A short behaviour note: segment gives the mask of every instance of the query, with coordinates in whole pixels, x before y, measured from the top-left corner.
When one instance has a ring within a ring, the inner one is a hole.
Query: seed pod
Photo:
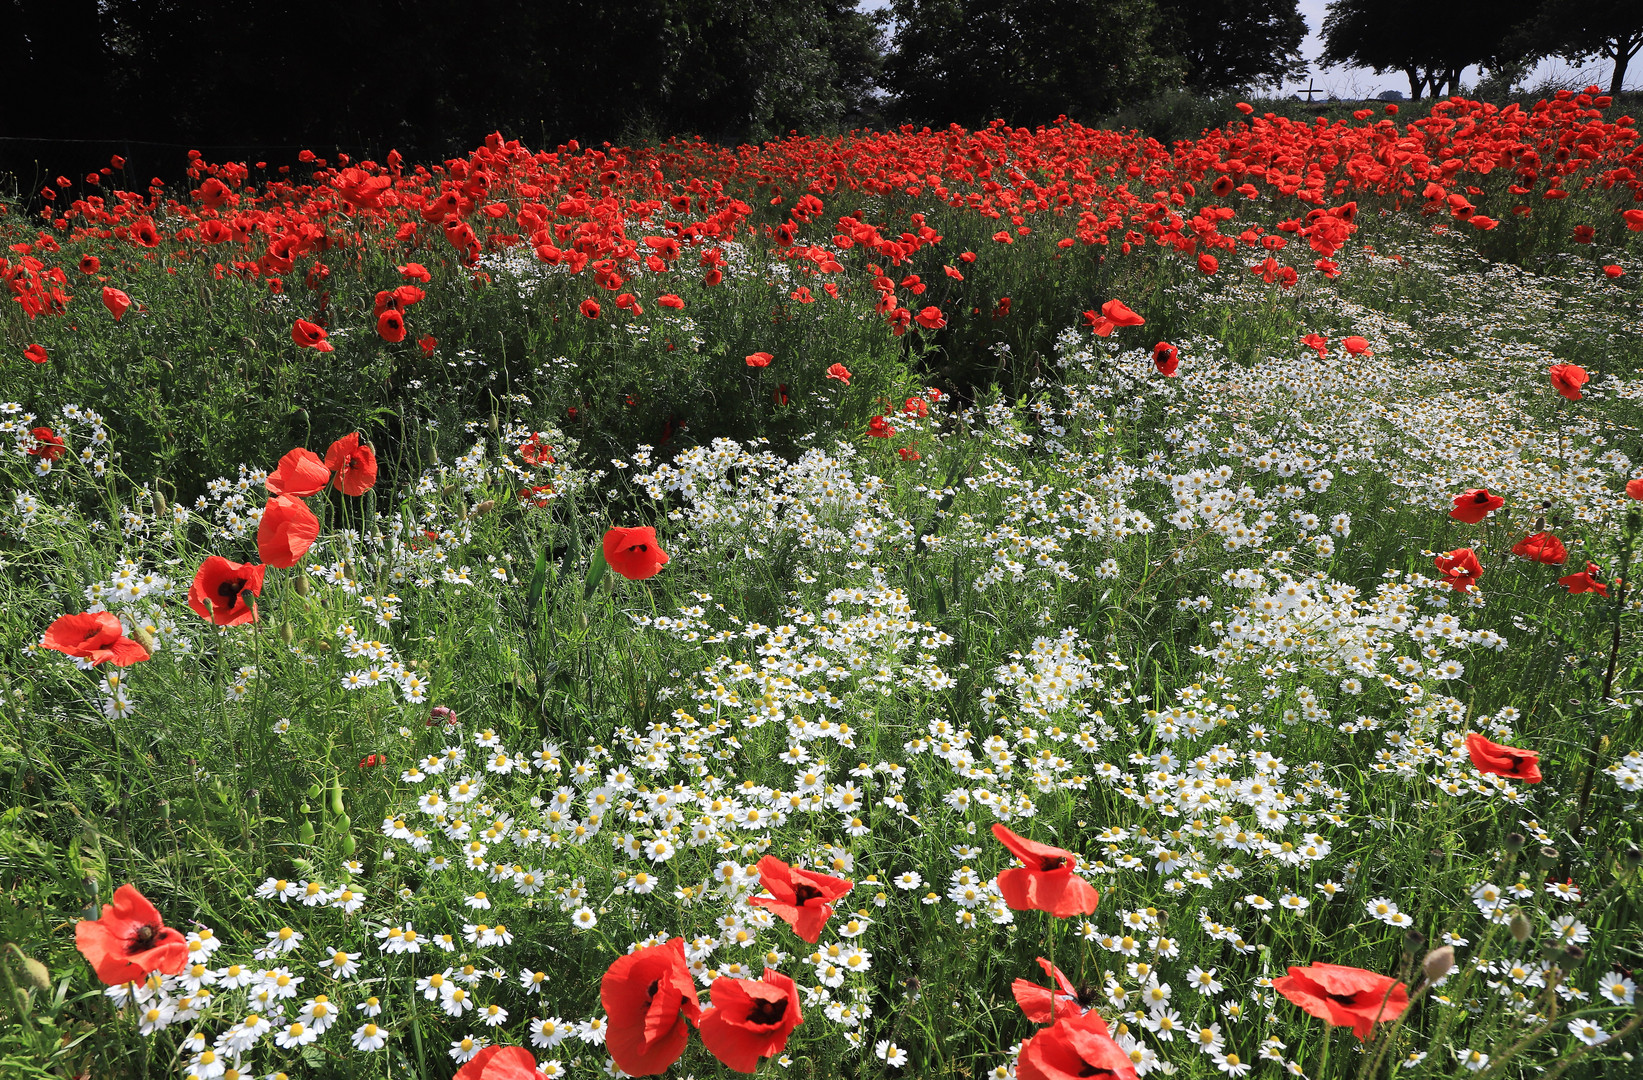
[[[1570,942],[1563,947],[1564,964],[1571,968],[1579,965],[1585,958],[1586,952],[1579,944]]]
[[[1643,861],[1643,850],[1636,845],[1629,845],[1621,854],[1623,865],[1629,870],[1636,870]]]
[[[315,838],[315,830],[313,824],[305,818],[299,826],[298,835],[299,844],[308,845],[313,845]]]
[[[333,776],[330,792],[330,809],[332,814],[340,816],[344,815],[343,794],[339,779]]]
[[[357,849],[357,845],[354,839],[351,835],[344,835],[340,846],[341,850],[345,857],[352,857]]]
[[[1532,933],[1532,925],[1527,917],[1520,911],[1514,911],[1508,924],[1512,937],[1519,943],[1526,941]]]
[[[1516,832],[1511,832],[1505,837],[1504,848],[1508,853],[1515,854],[1522,851],[1526,844],[1527,839],[1523,834]]]
[[[1404,933],[1404,944],[1405,952],[1414,955],[1425,945],[1427,940],[1425,935],[1411,926]]]
[[[1435,981],[1446,975],[1455,965],[1455,956],[1454,949],[1448,945],[1444,945],[1428,953],[1423,962],[1423,972],[1428,981]]]
[[[318,799],[323,793],[323,786],[319,783],[315,781],[307,790],[306,795],[311,799]]]
[[[1549,869],[1557,865],[1560,859],[1560,854],[1555,847],[1547,845],[1540,848],[1538,855],[1538,861],[1541,869]]]

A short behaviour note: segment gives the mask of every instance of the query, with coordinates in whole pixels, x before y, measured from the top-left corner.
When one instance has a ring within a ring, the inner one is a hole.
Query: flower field
[[[966,1078],[1636,1076],[1643,944],[1640,602],[1627,579],[1643,532],[1643,144],[1619,104],[1592,91],[1507,109],[1466,100],[1300,121],[1252,109],[1176,146],[1084,126],[893,131],[725,148],[697,141],[534,150],[500,137],[440,165],[315,158],[292,168],[190,158],[188,186],[144,185],[117,162],[2,204],[0,806],[0,1076],[519,1079],[616,1075]]]

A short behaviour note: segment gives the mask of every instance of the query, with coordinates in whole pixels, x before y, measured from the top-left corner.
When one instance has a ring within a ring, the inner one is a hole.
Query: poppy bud
[[[1504,842],[1505,851],[1511,854],[1515,854],[1522,851],[1526,843],[1526,838],[1523,834],[1516,832],[1507,833]]]
[[[1405,952],[1413,956],[1426,944],[1426,936],[1411,926],[1405,931],[1404,938]]]
[[[496,501],[491,499],[480,501],[474,508],[474,512],[476,516],[480,516],[490,512],[496,505]]]
[[[24,973],[26,984],[37,992],[42,993],[49,993],[52,987],[50,972],[43,963],[18,951],[18,956],[21,961]]]
[[[1543,869],[1550,869],[1560,861],[1560,854],[1556,848],[1551,846],[1544,846],[1539,849],[1538,858],[1539,865]]]
[[[1548,941],[1541,947],[1541,955],[1547,963],[1557,967],[1563,967],[1566,958],[1563,947],[1556,941]]]
[[[1532,925],[1526,916],[1520,911],[1514,911],[1508,923],[1508,927],[1514,940],[1521,943],[1527,940],[1532,932]]]
[[[281,623],[279,635],[283,643],[288,646],[291,645],[294,639],[294,630],[289,621]]]
[[[143,626],[139,626],[133,630],[132,638],[151,654],[155,651],[156,640],[152,632]]]
[[[1434,982],[1443,977],[1455,967],[1455,956],[1454,949],[1447,944],[1428,953],[1423,962],[1423,970],[1425,977],[1428,981]]]
[[[310,589],[308,579],[306,574],[300,574],[293,580],[293,587],[296,593],[301,596],[308,596]]]
[[[167,505],[166,500],[159,487],[157,479],[152,486],[152,499],[154,510],[156,516],[164,515],[167,511]]]

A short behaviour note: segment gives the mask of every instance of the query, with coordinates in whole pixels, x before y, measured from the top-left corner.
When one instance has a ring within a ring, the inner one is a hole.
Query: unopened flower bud
[[[1514,911],[1508,923],[1508,927],[1514,939],[1520,943],[1526,941],[1532,933],[1532,925],[1527,917],[1520,911]]]
[[[474,512],[475,516],[481,516],[488,513],[495,508],[496,504],[495,500],[486,499],[480,502],[474,508]]]
[[[282,642],[288,646],[294,641],[294,629],[289,621],[281,623],[279,634]]]
[[[1429,952],[1423,962],[1423,969],[1426,980],[1434,982],[1444,977],[1455,965],[1455,955],[1453,947],[1445,945]]]
[[[155,652],[157,644],[155,636],[146,626],[139,626],[134,629],[132,636],[145,650],[151,654]]]
[[[308,596],[310,589],[307,575],[304,573],[300,573],[293,579],[293,586],[296,593],[301,596]]]

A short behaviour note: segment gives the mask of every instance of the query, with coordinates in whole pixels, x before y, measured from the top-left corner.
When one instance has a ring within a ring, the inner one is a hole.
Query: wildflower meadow
[[[0,202],[0,889],[0,1077],[486,1080],[637,1075],[1062,1080],[1073,1077],[1635,1077],[1641,1074],[1643,606],[1628,578],[1643,555],[1643,146],[1621,103],[1592,89],[1504,107],[1462,98],[1296,119],[1241,103],[1219,127],[1177,144],[1077,125],[867,131],[727,147],[695,140],[536,149],[496,134],[454,160],[188,161],[187,185],[148,184],[115,161]]]

